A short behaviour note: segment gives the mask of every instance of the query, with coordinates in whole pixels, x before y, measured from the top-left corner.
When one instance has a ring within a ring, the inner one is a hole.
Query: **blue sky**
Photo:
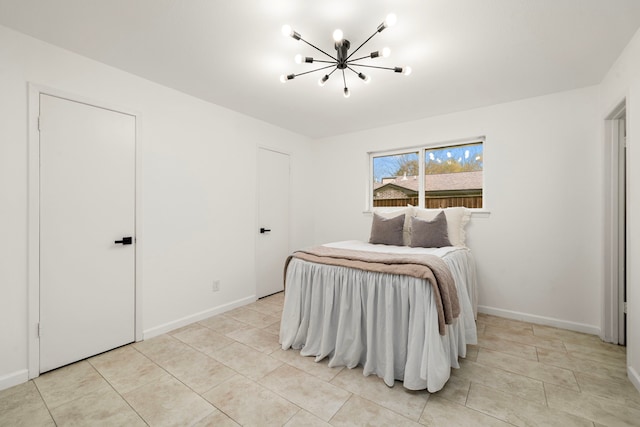
[[[427,163],[431,161],[439,163],[445,162],[450,159],[454,159],[461,163],[475,160],[478,156],[481,163],[483,154],[483,144],[473,144],[471,145],[464,145],[449,147],[430,149],[426,150],[425,159]],[[393,176],[397,170],[401,159],[412,160],[418,160],[418,151],[411,153],[378,157],[374,157],[373,162],[373,172],[375,181],[379,181],[383,178]]]

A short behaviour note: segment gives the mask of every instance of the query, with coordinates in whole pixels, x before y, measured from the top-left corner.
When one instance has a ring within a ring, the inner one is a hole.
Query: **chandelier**
[[[395,14],[389,14],[383,22],[378,26],[376,31],[353,51],[349,53],[351,45],[350,41],[345,39],[341,30],[337,29],[333,32],[334,46],[337,54],[334,56],[317,47],[301,37],[301,35],[295,31],[288,25],[282,26],[282,34],[303,42],[320,52],[331,60],[303,56],[299,54],[295,56],[295,62],[299,64],[306,63],[319,63],[330,64],[325,66],[296,74],[281,75],[279,80],[283,83],[292,80],[297,77],[314,72],[333,68],[330,72],[326,73],[319,79],[318,84],[323,87],[333,73],[340,69],[344,86],[343,94],[345,98],[349,98],[350,94],[346,79],[345,70],[350,70],[366,83],[371,80],[370,76],[358,70],[358,67],[389,70],[406,75],[411,74],[411,68],[407,66],[403,67],[385,67],[359,63],[361,60],[383,57],[388,57],[390,54],[390,49],[386,47],[381,50],[371,52],[370,54],[352,59],[352,56],[377,34],[381,32],[385,29],[394,25],[397,19]]]

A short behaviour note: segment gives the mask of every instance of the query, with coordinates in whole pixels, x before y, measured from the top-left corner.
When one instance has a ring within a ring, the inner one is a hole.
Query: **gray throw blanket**
[[[318,246],[297,251],[288,257],[285,263],[285,279],[287,267],[291,259],[295,257],[307,261],[322,264],[340,266],[375,272],[405,275],[427,280],[432,284],[438,315],[440,335],[445,335],[445,325],[453,322],[460,314],[460,307],[453,277],[445,262],[440,258],[434,255],[393,254],[352,250],[322,246]]]

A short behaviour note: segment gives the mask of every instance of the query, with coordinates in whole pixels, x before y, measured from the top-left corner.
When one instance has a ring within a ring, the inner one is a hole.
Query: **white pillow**
[[[414,207],[409,206],[399,208],[395,207],[391,208],[376,208],[375,213],[382,217],[387,219],[396,217],[403,214],[405,215],[405,220],[403,230],[403,245],[408,246],[410,241],[411,217],[414,216]]]
[[[442,209],[423,209],[415,207],[413,209],[415,217],[430,221],[434,219],[439,212],[444,211],[447,220],[448,236],[452,245],[457,246],[465,246],[466,235],[465,228],[470,219],[471,213],[469,209],[462,207],[454,207]],[[409,236],[411,231],[409,228]]]

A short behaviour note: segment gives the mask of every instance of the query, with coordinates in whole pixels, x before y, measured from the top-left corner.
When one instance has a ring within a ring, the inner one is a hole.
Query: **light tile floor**
[[[640,395],[626,377],[625,348],[603,343],[595,336],[484,315],[478,317],[479,345],[468,347],[468,354],[460,369],[454,369],[447,385],[438,393],[406,391],[398,381],[391,389],[375,376],[363,377],[362,369],[328,368],[326,360],[316,363],[292,350],[279,350],[277,333],[284,295],[278,294],[257,302],[148,340],[119,348],[45,374],[34,380],[0,392],[0,426],[98,425],[115,426],[232,426],[236,425],[337,426],[349,425],[504,426],[640,426]]]

